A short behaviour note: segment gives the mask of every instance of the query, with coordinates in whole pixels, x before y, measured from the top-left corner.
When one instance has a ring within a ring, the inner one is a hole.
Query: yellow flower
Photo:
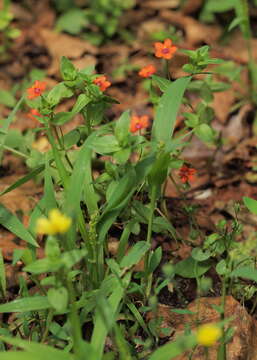
[[[51,209],[49,213],[49,218],[40,218],[37,220],[36,227],[36,232],[40,234],[42,234],[53,235],[59,233],[64,234],[62,233],[68,232],[67,231],[71,225],[71,218],[70,218],[63,214],[57,209]]]
[[[200,326],[197,331],[197,341],[199,345],[208,346],[206,347],[214,345],[221,336],[222,335],[222,331],[221,330],[217,325],[213,324],[206,324],[201,326]]]

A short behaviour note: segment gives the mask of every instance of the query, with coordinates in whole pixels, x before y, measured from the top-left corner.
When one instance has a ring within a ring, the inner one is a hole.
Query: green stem
[[[255,77],[254,73],[255,69],[255,64],[253,56],[252,44],[251,41],[252,35],[250,23],[249,13],[249,9],[248,0],[241,0],[242,7],[243,11],[244,22],[245,28],[245,32],[243,29],[242,31],[247,44],[248,60],[248,68],[250,84],[250,97],[253,101],[254,97],[255,85],[254,77]]]
[[[58,149],[55,142],[54,137],[52,133],[51,127],[50,126],[47,130],[47,133],[49,141],[52,147],[54,159],[56,164],[57,169],[63,185],[66,190],[68,188],[69,176],[65,167],[63,163]]]
[[[163,71],[164,77],[168,79],[169,80],[171,80],[169,68],[169,60],[163,59]]]
[[[148,221],[147,237],[146,241],[149,245],[151,244],[153,220],[156,203],[157,193],[157,186],[153,185],[151,189],[150,196],[150,213]],[[145,280],[146,292],[145,290],[146,299],[148,299],[150,294],[152,282],[152,274],[148,274],[148,267],[150,252],[150,248],[145,255],[144,264]]]
[[[221,321],[223,322],[225,318],[225,313],[226,299],[227,281],[226,277],[223,277],[222,282],[222,289],[221,302],[221,306],[222,310],[220,316]],[[223,323],[222,327],[222,331],[221,344],[219,350],[219,359],[222,360],[226,360],[227,358],[226,353],[225,334],[225,328]]]
[[[30,157],[28,156],[27,155],[23,153],[8,146],[4,145],[3,144],[3,148],[8,151],[12,152],[14,154],[24,158],[27,159]]]
[[[67,279],[67,287],[69,292],[70,300],[70,304],[71,308],[69,314],[69,320],[71,325],[71,329],[73,341],[73,350],[77,359],[81,359],[82,355],[81,353],[82,337],[80,319],[77,310],[75,302],[76,300],[74,288],[72,282],[68,277]]]
[[[46,340],[49,332],[49,328],[51,324],[53,318],[54,312],[54,310],[52,309],[50,309],[47,316],[46,322],[46,326],[44,332],[42,336],[41,343],[44,343]]]

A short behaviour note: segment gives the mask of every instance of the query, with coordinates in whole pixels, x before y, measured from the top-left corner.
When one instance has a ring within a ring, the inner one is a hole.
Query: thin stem
[[[62,182],[65,189],[67,189],[68,185],[69,177],[66,168],[65,168],[63,163],[58,149],[55,142],[54,137],[52,133],[51,127],[50,127],[47,129],[47,133],[49,141],[52,147],[53,151],[54,158],[58,172]]]
[[[53,318],[54,312],[54,310],[52,309],[50,309],[47,316],[46,322],[46,326],[44,332],[42,336],[41,343],[44,343],[46,340],[49,332],[49,328],[51,324]]]
[[[77,360],[81,358],[81,351],[82,337],[80,319],[77,310],[75,302],[76,300],[74,288],[71,279],[67,278],[67,287],[69,292],[71,309],[69,313],[69,319],[70,321],[73,340],[73,349]]]
[[[169,60],[163,59],[163,71],[164,77],[168,79],[169,80],[171,80],[169,68]]]
[[[14,154],[24,158],[27,159],[30,157],[28,156],[27,155],[23,153],[8,146],[4,145],[3,144],[3,148],[8,151],[12,152]]]
[[[220,316],[221,321],[224,321],[225,317],[226,296],[227,285],[226,278],[227,277],[223,277],[222,280],[222,289],[221,302],[221,306],[222,310]],[[226,354],[225,334],[225,328],[223,323],[222,327],[222,331],[221,344],[219,350],[220,356],[220,360],[225,360],[227,359]]]
[[[150,213],[148,221],[147,238],[146,240],[147,244],[151,245],[153,219],[156,204],[157,190],[157,186],[153,185],[151,189],[150,198]],[[148,267],[150,252],[150,248],[146,253],[144,261],[145,282],[146,289],[145,294],[147,300],[150,294],[152,281],[152,274],[148,274]]]

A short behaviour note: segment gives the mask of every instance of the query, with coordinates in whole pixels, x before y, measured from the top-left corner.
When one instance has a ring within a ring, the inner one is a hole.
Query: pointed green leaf
[[[38,245],[36,241],[29,231],[28,231],[20,221],[17,216],[14,215],[1,204],[0,205],[0,224],[14,234],[23,240],[34,246],[38,247]]]

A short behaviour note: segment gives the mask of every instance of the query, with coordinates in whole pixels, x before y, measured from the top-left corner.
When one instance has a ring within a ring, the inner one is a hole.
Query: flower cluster
[[[176,51],[177,51],[177,47],[173,45],[172,40],[170,39],[165,39],[163,43],[161,42],[156,42],[154,43],[155,51],[155,56],[158,58],[163,58],[167,60],[170,60],[173,56]],[[151,76],[156,73],[157,69],[156,68],[153,64],[149,64],[141,69],[138,74],[143,78],[147,78]]]
[[[154,74],[157,71],[155,66],[151,64],[149,65],[148,65],[144,67],[140,70],[138,74],[140,74],[138,75],[144,78],[147,78]]]
[[[53,209],[49,211],[49,215],[48,219],[43,217],[38,219],[36,225],[36,232],[39,234],[54,235],[59,233],[60,234],[67,232],[71,225],[71,218],[63,214],[57,209]]]
[[[179,170],[179,176],[180,178],[182,183],[187,183],[194,180],[195,174],[196,174],[196,170],[193,168],[188,167],[187,165],[183,165]]]
[[[140,116],[135,115],[131,117],[130,128],[130,132],[134,133],[142,129],[144,129],[148,127],[149,125],[149,116],[146,115]]]
[[[32,120],[37,120],[37,118],[35,117],[39,116],[37,117],[42,117],[42,116],[38,111],[37,109],[29,109],[31,110],[27,113],[27,117]]]
[[[171,59],[176,51],[177,51],[177,47],[172,44],[172,40],[170,39],[166,39],[163,43],[159,42],[157,42],[154,44],[155,50],[155,56],[158,58],[163,58],[167,60]]]
[[[28,99],[32,100],[33,99],[42,95],[46,88],[46,82],[36,80],[33,85],[29,88],[27,90],[28,95]]]
[[[107,88],[111,86],[111,83],[108,81],[107,80],[106,76],[103,75],[98,77],[93,80],[93,83],[99,87],[102,92],[104,92]]]
[[[207,324],[200,326],[197,331],[196,338],[197,336],[197,342],[200,346],[201,345],[208,347],[213,345],[218,341],[222,334],[221,328],[214,324]]]

